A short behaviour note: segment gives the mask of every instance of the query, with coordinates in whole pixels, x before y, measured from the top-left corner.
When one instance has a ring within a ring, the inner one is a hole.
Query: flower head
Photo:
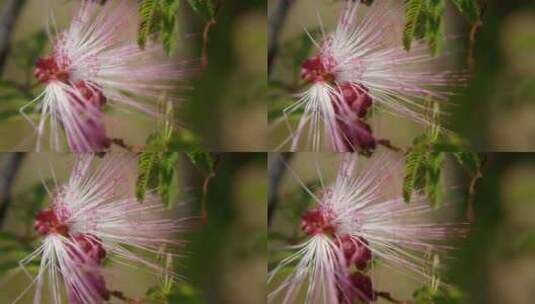
[[[326,185],[316,195],[308,190],[316,204],[302,215],[301,228],[309,239],[302,243],[291,247],[296,252],[285,259],[270,273],[269,282],[279,275],[280,270],[291,265],[294,270],[269,295],[270,302],[283,298],[283,303],[293,303],[306,285],[305,303],[354,303],[357,299],[362,302],[371,302],[375,300],[376,294],[372,280],[369,274],[372,259],[380,259],[386,266],[417,280],[430,279],[434,262],[425,257],[433,253],[445,253],[451,248],[444,243],[450,237],[464,235],[465,231],[461,224],[439,223],[432,223],[427,216],[432,212],[432,208],[424,197],[419,196],[408,204],[399,196],[389,197],[386,190],[392,187],[396,162],[384,155],[373,156],[366,168],[355,174],[356,155],[345,155],[334,183]]]
[[[141,51],[130,33],[130,20],[135,20],[135,11],[126,0],[110,1],[101,6],[93,1],[83,0],[68,28],[57,35],[54,40],[52,53],[37,60],[34,75],[45,87],[44,91],[31,103],[21,108],[21,113],[29,105],[37,103],[40,114],[39,122],[34,125],[38,136],[37,150],[41,149],[41,144],[47,125],[50,132],[49,143],[54,150],[61,150],[62,128],[70,149],[77,152],[90,152],[106,150],[110,145],[111,141],[107,134],[103,119],[104,106],[109,105],[127,110],[136,110],[157,117],[157,100],[165,90],[170,100],[179,100],[173,93],[175,82],[186,74],[183,68],[165,57],[161,45],[150,43]]]
[[[383,111],[406,117],[421,124],[428,124],[426,99],[432,98],[437,101],[445,101],[450,93],[445,90],[447,86],[465,79],[458,73],[454,74],[448,71],[434,72],[436,60],[427,50],[425,45],[419,41],[409,53],[400,45],[401,37],[392,41],[391,36],[396,32],[394,21],[399,19],[400,6],[387,0],[375,1],[361,20],[357,20],[357,11],[360,11],[360,1],[345,1],[335,29],[329,33],[322,29],[323,35],[319,41],[313,41],[317,48],[317,53],[302,63],[301,76],[309,88],[298,96],[298,101],[284,110],[284,113],[304,110],[295,130],[290,130],[291,150],[295,150],[300,143],[311,144],[313,150],[319,150],[323,144],[327,144],[331,150],[342,152],[351,152],[356,151],[371,154],[375,149],[378,142],[367,121],[372,105]],[[308,137],[304,134],[308,129]]]
[[[149,257],[146,253],[156,255],[180,245],[174,237],[181,229],[180,221],[172,219],[166,214],[166,209],[154,195],[149,195],[142,204],[126,188],[125,169],[132,160],[125,156],[106,156],[98,167],[92,166],[93,156],[82,155],[77,157],[69,179],[66,183],[55,190],[50,206],[38,212],[35,218],[34,228],[42,238],[40,247],[29,256],[20,261],[23,266],[40,256],[40,268],[36,276],[32,281],[36,286],[35,303],[42,303],[42,287],[48,282],[53,303],[60,303],[62,295],[61,279],[65,287],[66,295],[71,303],[101,303],[110,297],[103,273],[103,263],[105,259],[128,265],[139,265],[153,272],[173,274]]]

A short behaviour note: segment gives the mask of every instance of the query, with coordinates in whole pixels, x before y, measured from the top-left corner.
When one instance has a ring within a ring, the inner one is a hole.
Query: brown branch
[[[267,27],[268,35],[268,78],[270,74],[271,76],[272,67],[275,60],[278,49],[278,37],[279,37],[287,17],[289,10],[296,0],[279,0],[277,5],[268,18],[268,29]]]
[[[210,29],[217,23],[216,18],[215,18],[218,14],[221,8],[223,0],[219,0],[216,5],[215,8],[214,17],[213,17],[209,20],[207,22],[204,27],[203,32],[203,36],[202,34],[203,40],[201,54],[201,69],[203,70],[207,68],[208,66],[208,54],[207,56],[208,48],[208,37]]]
[[[487,1],[483,3],[485,4],[479,5],[481,6],[480,15],[480,20],[472,24],[470,29],[469,38],[469,45],[467,55],[467,63],[469,71],[472,72],[475,70],[475,56],[474,58],[475,41],[476,35],[483,24],[482,20],[484,15],[485,15],[488,5],[488,1]]]
[[[9,206],[11,201],[11,192],[14,182],[15,178],[20,167],[25,154],[18,152],[13,153],[8,153],[3,157],[3,161],[0,167],[0,228],[2,228],[7,212]]]
[[[208,217],[206,205],[207,203],[208,188],[210,180],[214,177],[216,176],[215,171],[219,164],[221,159],[220,156],[216,156],[216,158],[214,162],[213,171],[208,174],[204,179],[202,187],[201,207],[200,216],[201,223],[205,224],[207,221],[207,217]]]
[[[378,141],[377,139],[377,144],[378,144],[395,152],[405,152],[402,148],[395,146],[389,141],[391,140],[383,139],[379,139]]]
[[[286,170],[288,161],[290,160],[293,155],[292,153],[274,153],[269,160],[268,167],[268,228],[271,227],[272,219],[278,203],[278,191],[281,180]]]
[[[474,55],[475,43],[475,37],[478,31],[482,24],[482,23],[483,22],[480,21],[476,22],[471,26],[469,38],[469,46],[467,56],[467,63],[469,71],[472,72],[475,70],[475,59]]]
[[[108,291],[110,296],[110,297],[114,297],[126,303],[131,304],[142,304],[144,301],[140,299],[138,300],[125,296],[123,292],[114,290],[115,291]]]
[[[119,138],[112,138],[110,142],[130,152],[137,153],[143,151],[143,148],[140,147],[127,144],[123,139]]]
[[[10,45],[12,33],[16,22],[26,1],[27,0],[4,0],[5,5],[0,13],[0,75],[2,74],[8,54],[10,50]]]
[[[477,184],[480,179],[482,178],[483,174],[482,175],[483,168],[486,163],[486,158],[484,158],[476,172],[472,175],[468,190],[467,209],[466,213],[466,217],[469,222],[473,222],[475,218],[474,209],[474,204]]]
[[[392,297],[390,293],[381,291],[375,291],[375,295],[378,297],[383,299],[391,303],[400,304],[412,304],[413,302],[414,301],[408,300],[399,300]]]

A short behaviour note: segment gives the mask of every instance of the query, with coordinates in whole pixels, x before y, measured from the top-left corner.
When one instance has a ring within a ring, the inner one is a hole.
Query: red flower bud
[[[342,135],[341,136],[344,143],[345,151],[339,151],[342,152],[353,152],[357,151],[366,154],[370,154],[376,149],[377,142],[372,133],[371,127],[360,119],[356,118],[349,121],[338,120],[339,129]]]
[[[302,215],[301,227],[304,232],[309,235],[314,235],[322,233],[330,234],[334,232],[334,227],[331,222],[332,220],[332,216],[327,208],[318,207],[307,211]]]
[[[333,60],[325,56],[317,55],[307,59],[303,62],[301,72],[301,76],[305,82],[311,83],[320,82],[330,82],[334,80],[334,76],[330,70],[334,65]]]
[[[371,259],[371,250],[367,247],[368,243],[365,239],[361,238],[356,238],[350,235],[344,235],[336,239],[337,245],[342,249],[348,268],[351,264],[355,264],[356,267],[361,270],[365,269]]]

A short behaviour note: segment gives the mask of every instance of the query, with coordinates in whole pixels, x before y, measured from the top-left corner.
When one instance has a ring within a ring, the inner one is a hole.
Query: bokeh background
[[[206,197],[207,222],[203,223],[198,219],[201,212],[202,188],[205,176],[194,167],[185,156],[177,163],[178,181],[178,198],[169,213],[181,218],[189,218],[189,231],[178,237],[187,242],[180,252],[183,256],[174,260],[176,271],[185,279],[178,282],[167,303],[264,303],[265,298],[266,258],[266,153],[225,153],[214,156],[218,159],[214,177],[209,180]],[[38,210],[50,202],[40,180],[51,181],[53,171],[59,184],[67,178],[74,158],[71,154],[51,153],[29,153],[22,155],[21,166],[10,187],[4,187],[7,171],[7,161],[11,160],[7,154],[0,154],[0,174],[1,178],[0,207],[0,303],[11,303],[30,283],[29,279],[17,269],[15,261],[23,257],[38,245],[37,236],[33,230],[33,218]],[[106,269],[110,276],[108,285],[132,298],[142,298],[149,287],[158,286],[158,275],[110,264]],[[33,289],[19,303],[32,303]],[[14,234],[21,238],[21,243],[14,243],[6,234]],[[135,164],[129,179],[135,181]],[[121,157],[135,157],[123,153]],[[112,303],[123,303],[113,299]]]
[[[180,86],[191,88],[179,91],[184,100],[177,108],[177,124],[191,131],[198,137],[204,147],[212,151],[263,151],[267,124],[265,100],[266,42],[265,32],[266,16],[266,2],[262,0],[252,1],[225,1],[220,10],[216,19],[217,23],[210,29],[207,53],[209,65],[204,71],[199,68],[205,20],[190,9],[186,3],[181,4],[178,14],[180,35],[176,54],[172,60],[194,62],[197,71],[191,74]],[[28,78],[30,84],[36,83],[32,76],[34,58],[26,50],[28,45],[45,42],[45,48],[41,55],[48,53],[50,45],[44,32],[53,14],[58,30],[67,26],[77,4],[78,0],[21,0],[22,6],[21,13],[15,24],[11,41],[11,51],[8,55],[3,74],[4,79],[25,84]],[[32,128],[20,115],[10,115],[6,121],[4,115],[23,104],[25,100],[9,100],[7,96],[0,105],[0,135],[3,139],[0,143],[0,151],[31,151],[35,149]],[[154,121],[134,112],[109,111],[106,116],[108,132],[113,136],[123,138],[128,144],[138,146],[143,145],[146,139],[156,128]],[[31,93],[36,94],[42,86],[37,86]],[[128,0],[132,6],[136,6],[137,0]],[[9,1],[0,0],[0,8]],[[2,86],[0,90],[6,93],[6,88]],[[136,27],[137,23],[132,21],[132,26]]]
[[[445,168],[443,174],[445,202],[449,205],[436,211],[431,217],[435,220],[466,222],[471,217],[470,231],[466,239],[452,240],[451,244],[457,248],[448,259],[442,257],[440,266],[445,268],[441,278],[453,287],[450,299],[440,299],[435,303],[498,304],[505,303],[526,304],[533,303],[534,295],[535,273],[535,206],[533,202],[535,179],[535,154],[509,153],[488,153],[480,155],[484,162],[482,178],[477,182],[472,203],[473,209],[468,208],[469,204],[468,194],[471,176],[466,169],[458,164],[451,155],[447,156]],[[288,165],[280,179],[280,183],[276,191],[276,206],[271,213],[268,234],[269,269],[273,268],[284,253],[281,248],[303,237],[300,227],[299,217],[311,202],[310,197],[303,190],[295,176],[301,179],[305,185],[318,188],[318,174],[314,164],[318,163],[325,183],[329,183],[335,175],[340,159],[337,155],[326,153],[293,153],[282,157]],[[379,290],[390,292],[397,300],[412,300],[414,291],[425,284],[413,280],[402,274],[390,270],[379,263],[373,274],[375,287]],[[275,167],[274,159],[281,159],[279,154],[269,154],[270,178]],[[400,185],[396,185],[384,191],[399,191]],[[361,165],[366,165],[367,159],[360,159]],[[383,304],[390,303],[380,299],[377,303]],[[273,200],[272,187],[268,197]],[[270,290],[277,285],[269,285]]]
[[[444,18],[445,38],[444,52],[449,52],[445,61],[441,57],[439,62],[446,63],[450,70],[464,70],[471,71],[472,78],[466,87],[451,88],[456,95],[450,99],[451,104],[441,108],[449,113],[443,120],[444,127],[459,134],[468,147],[480,151],[535,151],[535,60],[535,5],[534,1],[516,0],[507,1],[493,0],[481,0],[482,14],[482,24],[477,31],[474,42],[473,55],[474,62],[469,64],[470,35],[471,25],[458,12],[449,1],[445,1],[446,7]],[[334,29],[342,1],[314,0],[294,0],[291,5],[279,36],[279,49],[272,67],[269,111],[280,111],[283,104],[289,105],[294,98],[279,87],[281,81],[294,87],[295,93],[295,80],[299,78],[299,68],[295,68],[294,56],[300,45],[300,41],[305,38],[304,28],[314,33],[320,26],[320,20],[327,31]],[[423,132],[423,127],[398,117],[378,112],[371,121],[374,133],[400,147],[408,147],[412,139]],[[289,134],[285,123],[275,126],[271,122],[269,146],[273,148],[279,146]],[[268,12],[272,13],[277,7],[279,0],[273,0],[268,2]],[[392,31],[402,30],[403,22],[400,18],[398,28]],[[392,1],[392,6],[402,2]]]

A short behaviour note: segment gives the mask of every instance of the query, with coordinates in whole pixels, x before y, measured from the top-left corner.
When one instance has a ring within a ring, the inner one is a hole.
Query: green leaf
[[[432,53],[435,54],[439,51],[443,44],[443,31],[442,18],[445,6],[444,0],[405,0],[405,23],[403,33],[403,45],[408,52],[411,48],[412,41],[416,39],[425,39]]]
[[[169,150],[176,151],[189,151],[198,150],[201,144],[199,139],[194,133],[189,130],[185,129],[181,129],[179,132],[175,132],[174,135],[170,139],[167,146]]]
[[[442,47],[443,41],[442,15],[444,11],[444,0],[428,0],[427,4],[426,15],[425,37],[430,49],[432,54],[436,54],[441,47]]]
[[[424,12],[425,6],[425,0],[405,0],[405,23],[403,33],[403,43],[406,50],[410,50],[412,42],[415,36],[417,29],[419,25],[420,18]]]
[[[442,200],[442,189],[441,176],[444,158],[444,152],[436,152],[432,151],[428,155],[426,170],[426,176],[425,189],[426,195],[429,201],[434,208],[440,207]]]
[[[411,197],[417,185],[418,176],[421,167],[425,158],[424,152],[419,149],[411,149],[408,153],[405,160],[405,172],[402,189],[403,198],[406,203],[410,203]]]
[[[169,207],[174,203],[174,199],[176,196],[176,191],[175,191],[178,187],[176,178],[175,169],[176,163],[179,157],[178,152],[165,152],[160,159],[158,171],[159,178],[158,187],[158,191],[163,203]]]
[[[467,19],[472,22],[476,22],[480,20],[480,11],[477,4],[476,0],[452,0],[453,3],[457,8],[462,15]]]
[[[413,146],[407,153],[405,163],[405,174],[402,187],[403,198],[406,203],[410,203],[412,193],[416,191],[423,191],[431,205],[436,208],[440,206],[442,202],[442,182],[441,177],[445,154],[444,152],[430,149],[435,140],[430,129],[429,132],[414,139]]]
[[[190,5],[193,10],[204,18],[206,19],[210,19],[214,18],[215,14],[215,9],[212,0],[188,0],[189,5]]]
[[[144,47],[149,36],[157,31],[159,26],[157,20],[160,13],[160,0],[141,0],[138,7],[138,12],[140,21],[137,38],[138,38],[138,45],[142,48]]]
[[[138,159],[138,168],[139,172],[137,177],[135,193],[137,198],[139,202],[143,202],[144,198],[150,182],[155,170],[154,169],[158,161],[159,157],[159,152],[152,152],[146,151],[142,152]]]
[[[162,15],[160,31],[160,37],[163,45],[166,52],[169,56],[173,54],[176,48],[178,38],[179,27],[176,18],[177,11],[180,5],[180,0],[161,0],[161,9]]]
[[[453,154],[460,164],[468,169],[470,172],[475,173],[479,171],[481,166],[481,160],[478,154],[474,152],[460,151],[462,152],[454,152]]]
[[[209,175],[213,174],[214,170],[214,160],[211,154],[210,153],[198,150],[199,151],[188,152],[186,153],[192,163],[202,172],[207,175]]]

